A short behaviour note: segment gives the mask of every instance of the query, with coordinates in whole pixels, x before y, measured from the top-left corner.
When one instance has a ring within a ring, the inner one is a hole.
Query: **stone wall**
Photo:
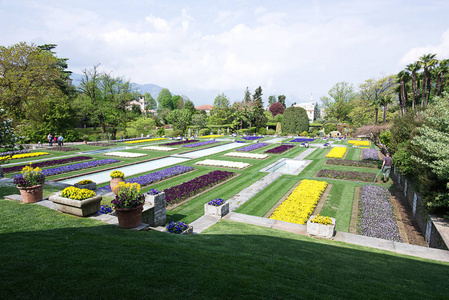
[[[166,220],[166,205],[165,194],[166,193],[162,192],[154,196],[150,195],[146,195],[145,203],[142,215],[142,222],[148,224],[150,227],[165,226]]]
[[[425,208],[421,195],[415,191],[411,182],[406,177],[401,174],[393,167],[393,171],[391,177],[398,188],[402,190],[404,196],[407,200],[412,210],[413,215],[422,233],[424,234],[426,243],[429,247],[447,250],[448,248],[448,242],[443,239],[444,234],[440,231],[442,227],[435,224],[441,223],[441,218],[429,214]]]

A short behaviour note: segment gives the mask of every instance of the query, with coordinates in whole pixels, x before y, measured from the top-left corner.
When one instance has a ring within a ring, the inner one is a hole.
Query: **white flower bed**
[[[102,154],[108,156],[113,156],[127,158],[133,158],[145,156],[148,154],[139,153],[123,152],[109,152]]]
[[[245,153],[236,152],[231,152],[223,155],[226,156],[243,158],[262,159],[264,159],[268,157],[268,155],[264,154]]]
[[[226,161],[216,160],[212,160],[208,159],[196,163],[194,164],[208,166],[225,167],[242,169],[247,167],[251,165],[250,164],[241,162]]]
[[[158,146],[149,146],[145,147],[141,147],[140,149],[145,150],[164,151],[171,151],[176,150],[179,148],[174,148]]]

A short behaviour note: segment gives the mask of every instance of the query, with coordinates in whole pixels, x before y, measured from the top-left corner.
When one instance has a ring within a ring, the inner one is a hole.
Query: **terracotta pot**
[[[120,182],[124,182],[126,181],[122,178],[112,178],[110,182],[110,186],[113,193],[116,194],[118,193],[114,191],[114,189]]]
[[[141,223],[142,218],[143,204],[133,208],[115,208],[115,211],[118,218],[118,222],[120,227],[125,229],[134,228],[140,225]]]
[[[43,198],[43,185],[35,185],[37,186],[27,187],[16,187],[19,189],[22,199],[23,203],[35,203],[42,200]]]

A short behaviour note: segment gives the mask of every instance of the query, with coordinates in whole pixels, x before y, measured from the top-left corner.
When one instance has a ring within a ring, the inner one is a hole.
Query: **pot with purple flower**
[[[136,183],[128,183],[120,182],[116,189],[116,198],[113,200],[111,202],[116,212],[118,219],[119,226],[122,228],[135,228],[141,224],[142,216],[143,206],[145,202],[145,195],[140,193],[140,185]]]
[[[168,226],[166,226],[166,232],[177,234],[185,234],[183,235],[189,234],[193,234],[193,226],[187,224],[187,223],[179,221],[177,222],[172,222],[174,221],[170,222]]]
[[[229,213],[229,203],[220,198],[217,198],[210,201],[204,205],[204,213],[205,215],[222,217]]]
[[[32,169],[31,164],[26,166],[22,170],[20,175],[14,177],[14,183],[20,191],[23,203],[34,203],[39,201],[43,199],[43,185],[45,181],[45,175],[42,174],[42,170],[37,167]]]

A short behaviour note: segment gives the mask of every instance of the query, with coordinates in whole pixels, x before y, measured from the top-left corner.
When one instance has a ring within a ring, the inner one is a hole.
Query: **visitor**
[[[382,180],[384,183],[388,181],[389,179],[391,169],[392,161],[392,160],[389,153],[387,151],[386,155],[383,160],[382,169],[383,178]]]
[[[53,138],[53,140],[56,146],[57,140],[57,135],[56,132]]]
[[[58,144],[59,146],[63,146],[63,139],[62,135],[59,135],[58,140]]]
[[[53,138],[50,132],[47,136],[47,140],[48,140],[50,148],[52,146]]]

